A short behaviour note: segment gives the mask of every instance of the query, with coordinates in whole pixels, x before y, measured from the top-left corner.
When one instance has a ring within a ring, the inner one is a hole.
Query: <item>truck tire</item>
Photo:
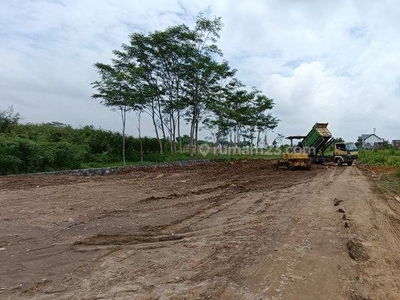
[[[352,166],[353,162],[354,161],[351,161],[347,162],[348,166]]]
[[[344,161],[340,158],[336,158],[335,161],[338,166],[342,166],[343,162]]]

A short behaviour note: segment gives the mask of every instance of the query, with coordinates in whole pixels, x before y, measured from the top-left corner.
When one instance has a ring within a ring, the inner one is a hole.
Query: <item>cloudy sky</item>
[[[1,0],[0,5],[0,111],[13,104],[15,111],[20,112],[25,122],[43,122],[58,121],[76,126],[91,125],[117,131],[121,127],[118,115],[101,106],[98,101],[91,98],[93,91],[90,84],[98,78],[93,66],[95,62],[109,62],[112,50],[127,42],[128,33],[140,31],[145,33],[173,25],[184,23],[192,26],[199,12],[204,12],[208,17],[221,16],[224,25],[219,45],[231,66],[239,70],[238,77],[249,86],[255,85],[276,102],[272,113],[282,120],[275,132],[286,135],[297,134],[306,134],[315,122],[328,122],[333,135],[354,142],[361,133],[372,133],[375,127],[377,135],[389,140],[400,139],[400,5],[396,0],[386,1],[254,0],[243,1],[223,0],[145,0]],[[128,134],[137,133],[133,114],[128,123]],[[145,131],[146,135],[154,135],[149,124]]]

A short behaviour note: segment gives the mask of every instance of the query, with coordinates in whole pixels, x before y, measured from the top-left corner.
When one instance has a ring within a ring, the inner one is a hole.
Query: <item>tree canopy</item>
[[[102,99],[102,104],[113,108],[121,112],[124,133],[127,112],[131,110],[145,113],[150,116],[156,137],[159,141],[160,153],[164,151],[162,140],[167,138],[172,151],[182,151],[182,121],[190,124],[189,147],[192,154],[197,153],[198,132],[202,127],[212,131],[216,143],[227,139],[236,144],[245,141],[254,145],[254,138],[259,145],[260,134],[277,126],[278,120],[266,111],[273,109],[274,102],[255,87],[249,89],[236,77],[237,73],[222,57],[222,53],[217,44],[223,25],[220,18],[208,19],[200,14],[193,29],[184,24],[169,27],[164,30],[157,31],[146,34],[140,32],[132,33],[127,44],[123,44],[120,50],[114,50],[111,64],[96,63],[95,66],[101,78],[92,85],[97,91],[92,97]]]

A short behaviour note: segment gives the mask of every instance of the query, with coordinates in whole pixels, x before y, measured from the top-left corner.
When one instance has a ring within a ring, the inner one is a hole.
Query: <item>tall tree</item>
[[[216,127],[219,134],[219,139],[224,139],[229,138],[236,145],[242,142],[247,142],[254,145],[254,134],[257,128],[260,133],[268,128],[271,129],[276,127],[279,121],[270,114],[266,114],[266,111],[273,108],[273,100],[268,98],[255,88],[249,91],[244,88],[243,84],[234,79],[229,86],[231,89],[224,99],[219,101],[211,107],[212,115],[208,120],[209,126]],[[259,143],[259,134],[256,142]]]
[[[190,152],[192,156],[194,153],[194,148],[197,155],[198,148],[197,146],[199,127],[199,123],[201,119],[201,115],[207,101],[212,93],[211,87],[215,85],[217,79],[215,75],[217,74],[216,67],[218,65],[215,61],[214,57],[218,55],[222,56],[221,50],[217,47],[216,43],[219,37],[219,33],[223,26],[221,18],[215,18],[212,20],[207,19],[201,13],[197,20],[194,31],[195,33],[194,50],[192,55],[193,59],[193,63],[189,65],[188,72],[192,78],[187,81],[187,85],[189,93],[191,111],[190,132]]]
[[[161,94],[163,110],[162,121],[168,132],[171,147],[171,151],[176,151],[176,146],[175,142],[177,133],[179,140],[181,128],[181,115],[183,110],[187,107],[186,92],[183,85],[187,75],[185,71],[191,62],[190,58],[192,51],[191,44],[195,37],[194,32],[189,29],[186,25],[179,25],[170,27],[163,31],[158,31],[150,35],[152,43],[154,57],[158,63],[156,71],[159,75],[162,93]],[[179,149],[182,151],[181,144]]]
[[[153,123],[155,133],[159,143],[161,155],[163,152],[162,138],[166,137],[162,114],[162,95],[163,91],[160,78],[160,72],[157,71],[157,63],[155,55],[155,48],[154,48],[151,36],[147,36],[141,33],[134,33],[130,35],[130,44],[122,44],[122,51],[114,51],[114,53],[117,57],[117,61],[127,66],[137,66],[141,71],[140,79],[135,77],[133,78],[141,82],[143,97],[142,107],[143,111],[149,115]]]
[[[122,150],[123,164],[126,165],[126,155],[125,151],[126,137],[126,127],[127,113],[132,109],[136,110],[141,109],[140,90],[132,89],[131,78],[127,75],[126,71],[116,64],[113,66],[96,62],[95,66],[100,76],[100,80],[93,82],[93,87],[98,91],[91,96],[96,99],[102,99],[101,103],[106,106],[119,113],[121,117],[122,125]]]

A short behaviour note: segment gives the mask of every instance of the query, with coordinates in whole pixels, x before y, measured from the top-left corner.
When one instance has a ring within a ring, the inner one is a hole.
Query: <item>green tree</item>
[[[253,88],[249,91],[245,90],[243,84],[235,80],[230,85],[231,89],[228,93],[224,93],[227,97],[212,105],[210,108],[212,112],[212,117],[208,119],[206,123],[212,128],[215,127],[218,134],[217,144],[220,139],[229,139],[232,144],[238,145],[243,142],[254,145],[255,132],[258,131],[257,138],[257,147],[259,144],[261,132],[275,128],[279,121],[270,114],[266,114],[266,111],[272,109],[274,104],[272,99],[270,99],[264,95],[258,90]]]
[[[191,58],[192,48],[191,43],[195,38],[195,34],[185,25],[179,25],[167,28],[165,31],[157,31],[151,35],[152,44],[155,58],[159,63],[157,65],[157,72],[160,78],[162,94],[162,122],[168,132],[171,149],[171,151],[176,151],[176,137],[178,134],[178,142],[181,134],[181,118],[182,112],[187,106],[186,91],[184,87],[184,83],[187,75],[185,71],[191,62]],[[179,142],[179,148],[182,153],[182,144]]]
[[[3,132],[9,131],[12,126],[18,124],[18,122],[20,119],[20,114],[15,112],[13,106],[9,106],[8,109],[1,111],[0,112],[0,133]]]
[[[136,88],[131,82],[135,82],[132,78],[132,72],[137,76],[137,70],[128,69],[131,72],[127,72],[125,65],[114,63],[113,66],[96,62],[95,66],[101,78],[92,84],[97,91],[92,97],[96,99],[102,99],[102,104],[119,113],[121,117],[122,125],[122,148],[123,164],[126,165],[126,133],[126,127],[127,113],[131,110],[141,110],[141,101],[140,90]]]
[[[222,52],[216,45],[223,25],[220,18],[208,19],[200,14],[193,29],[183,25],[172,26],[164,30],[147,33],[132,33],[129,37],[129,43],[122,45],[122,49],[114,51],[113,65],[96,64],[102,79],[94,84],[100,92],[94,97],[103,98],[103,104],[118,108],[123,116],[123,125],[126,120],[125,108],[143,112],[150,116],[159,145],[160,155],[165,150],[163,144],[168,138],[171,152],[177,151],[177,144],[182,152],[181,125],[182,118],[190,124],[189,143],[190,155],[197,154],[200,127],[203,123],[213,134],[216,141],[229,139],[237,144],[241,142],[253,144],[255,137],[259,146],[260,134],[266,130],[276,127],[278,120],[265,112],[273,107],[273,101],[256,89],[247,90],[241,82],[234,78],[236,70],[231,68],[227,61],[221,61]]]
[[[153,123],[155,133],[158,141],[159,141],[160,153],[161,155],[163,152],[163,146],[161,136],[161,133],[164,140],[166,137],[162,112],[163,112],[162,101],[163,89],[160,74],[157,70],[158,65],[155,54],[156,50],[151,35],[146,36],[145,34],[139,33],[134,33],[130,35],[130,40],[129,44],[122,44],[122,51],[114,51],[118,64],[124,65],[133,84],[139,84],[143,101],[142,102],[141,110],[150,116]],[[140,73],[135,72],[131,73],[130,70],[136,70],[140,70]],[[135,75],[140,74],[139,77]]]
[[[188,66],[186,74],[190,76],[187,81],[187,87],[189,99],[190,129],[190,151],[192,155],[198,151],[197,143],[198,139],[199,125],[202,115],[206,107],[206,104],[209,99],[216,95],[214,88],[218,81],[218,64],[214,59],[217,55],[222,56],[222,53],[216,44],[217,41],[220,36],[219,34],[223,26],[221,18],[216,18],[209,20],[200,14],[197,20],[196,25],[194,30],[195,34],[195,39],[193,51],[193,63]]]

